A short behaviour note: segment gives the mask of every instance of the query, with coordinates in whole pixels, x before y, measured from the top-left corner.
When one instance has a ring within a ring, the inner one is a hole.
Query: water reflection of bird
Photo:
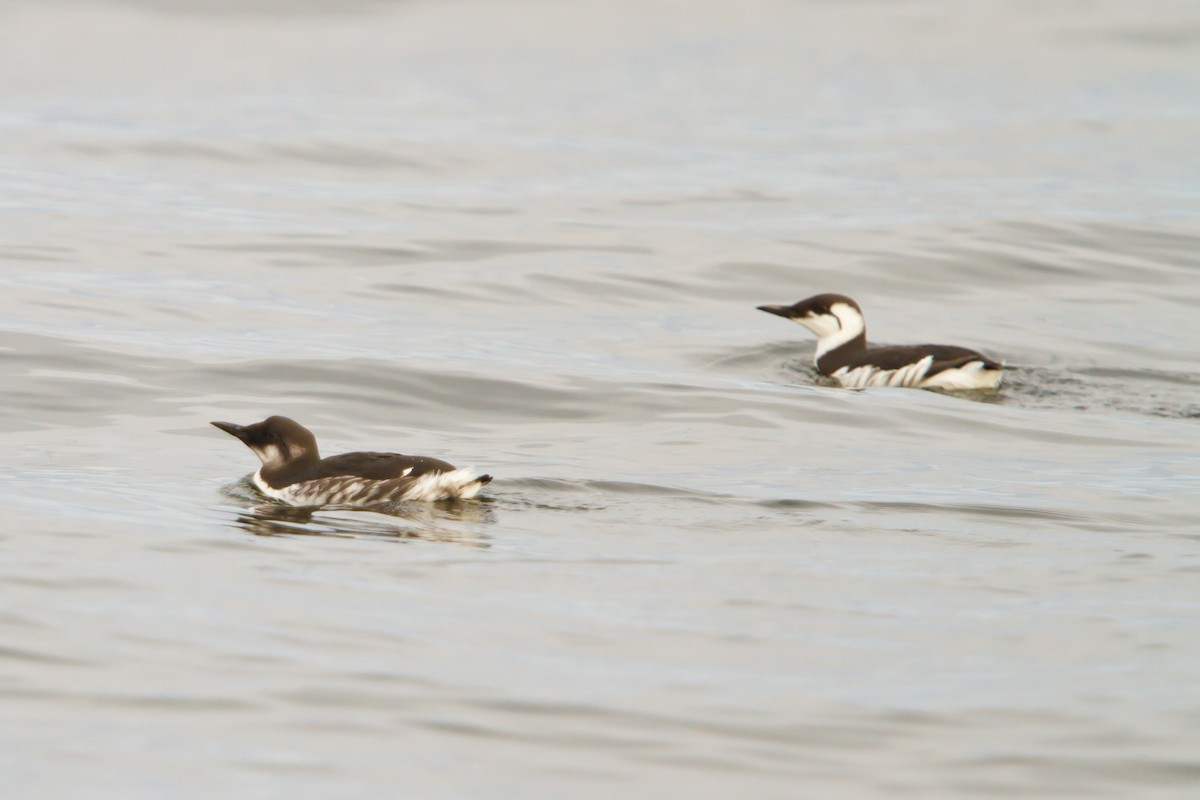
[[[494,522],[494,513],[488,504],[452,502],[438,505],[414,505],[391,509],[386,513],[351,512],[354,516],[336,514],[309,508],[301,508],[270,504],[257,505],[236,516],[234,523],[255,536],[318,536],[340,538],[366,538],[397,541],[418,540],[444,542],[482,548],[490,547],[486,536],[473,529],[477,525]]]

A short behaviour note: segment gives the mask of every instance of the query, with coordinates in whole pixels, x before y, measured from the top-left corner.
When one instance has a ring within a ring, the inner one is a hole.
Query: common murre
[[[321,459],[314,434],[296,422],[283,416],[272,416],[263,421],[245,426],[215,420],[212,425],[238,438],[258,456],[263,464],[252,477],[255,487],[267,497],[295,506],[322,506],[329,505],[371,507],[408,500],[468,499],[475,496],[493,477],[461,469],[439,459],[390,453],[356,452]]]
[[[814,362],[819,372],[847,388],[888,387],[938,388],[951,390],[990,389],[998,387],[1002,379],[1003,365],[980,353],[963,347],[942,345],[918,345],[885,347],[868,350],[864,315],[856,302],[845,295],[827,293],[814,296],[789,306],[763,304],[758,309],[802,324],[819,337]]]

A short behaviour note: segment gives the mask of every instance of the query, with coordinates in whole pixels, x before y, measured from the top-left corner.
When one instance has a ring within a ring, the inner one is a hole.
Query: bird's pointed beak
[[[773,305],[763,305],[757,307],[758,310],[773,314],[784,318],[791,319],[791,306]]]
[[[239,425],[234,423],[218,421],[212,421],[211,424],[221,430],[234,436],[240,440],[246,443],[247,432],[245,426]]]

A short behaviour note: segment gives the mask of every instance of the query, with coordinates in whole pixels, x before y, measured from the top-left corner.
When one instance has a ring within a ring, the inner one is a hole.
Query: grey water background
[[[220,3],[66,1],[0,4],[0,517],[0,774],[6,797],[948,797],[1195,797],[1200,790],[1200,370],[1200,9],[1193,2],[498,2]],[[325,453],[381,448],[443,457],[496,475],[485,500],[384,514],[320,511],[309,519],[264,508],[239,481],[255,460],[208,420],[254,421],[277,412],[313,427]],[[965,398],[909,390],[845,391],[816,385],[809,334],[753,307],[838,290],[860,300],[874,340],[978,346],[1012,366],[998,396]]]

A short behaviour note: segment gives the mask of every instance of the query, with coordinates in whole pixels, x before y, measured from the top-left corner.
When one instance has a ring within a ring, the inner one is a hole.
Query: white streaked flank
[[[859,389],[871,387],[936,388],[951,390],[994,389],[1000,385],[1003,374],[1001,370],[987,369],[982,361],[972,361],[960,367],[944,370],[926,379],[925,376],[933,362],[933,356],[926,356],[915,363],[893,370],[883,370],[868,364],[852,369],[844,366],[830,375],[844,388]]]
[[[467,468],[459,468],[450,472],[428,473],[415,479],[411,487],[405,490],[402,500],[470,499],[476,495],[482,486],[478,481],[478,475],[474,470]]]
[[[295,483],[278,489],[272,487],[263,479],[260,468],[252,477],[253,484],[263,495],[273,500],[296,506],[333,506],[351,504],[360,506],[408,501],[433,501],[451,499],[469,499],[475,497],[482,487],[477,472],[468,468],[461,468],[446,472],[430,473],[414,478],[407,478],[410,468],[401,477],[385,480],[375,480],[352,476],[332,477]]]

